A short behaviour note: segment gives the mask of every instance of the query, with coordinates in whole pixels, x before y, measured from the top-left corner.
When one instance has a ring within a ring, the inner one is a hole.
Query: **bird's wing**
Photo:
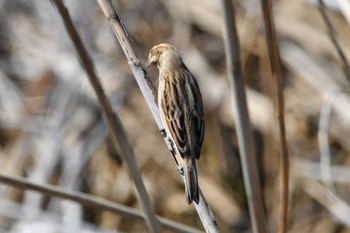
[[[203,144],[204,136],[205,122],[204,120],[203,105],[201,93],[197,82],[195,78],[192,76],[188,83],[189,83],[190,88],[193,95],[193,101],[192,110],[190,116],[194,125],[193,124],[194,129],[194,133],[195,137],[193,146],[193,150],[195,154],[197,159],[199,159],[201,148]]]
[[[183,157],[191,158],[193,153],[198,160],[200,155],[200,151],[203,143],[204,127],[203,105],[201,96],[198,85],[196,81],[188,71],[181,75],[191,75],[190,79],[182,77],[173,78],[166,78],[167,81],[165,82],[161,100],[160,102],[161,114],[164,125],[178,150],[182,158]]]
[[[184,113],[182,109],[182,102],[180,98],[181,93],[179,93],[178,83],[174,81],[172,77],[164,77],[164,88],[160,94],[161,98],[159,104],[160,112],[163,123],[167,133],[170,134],[169,136],[173,141],[181,156],[184,157],[189,154],[189,149],[187,145],[187,134],[185,126],[185,119]]]

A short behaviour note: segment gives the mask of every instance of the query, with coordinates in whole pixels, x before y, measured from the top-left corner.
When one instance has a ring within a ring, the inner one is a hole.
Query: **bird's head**
[[[164,62],[167,61],[172,63],[175,62],[180,62],[182,61],[180,56],[178,52],[175,47],[170,44],[166,43],[162,43],[162,44],[157,45],[152,48],[149,54],[147,62],[145,64],[146,68],[147,68],[153,65],[157,65],[159,69],[161,67],[162,67]]]

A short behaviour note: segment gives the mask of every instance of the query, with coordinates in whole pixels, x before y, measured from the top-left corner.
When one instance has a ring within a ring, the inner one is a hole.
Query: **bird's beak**
[[[147,68],[153,65],[157,62],[158,58],[159,57],[153,56],[149,58],[145,64],[146,69]]]
[[[150,62],[150,59],[146,61],[148,62],[145,63],[145,67],[147,68],[153,64]]]

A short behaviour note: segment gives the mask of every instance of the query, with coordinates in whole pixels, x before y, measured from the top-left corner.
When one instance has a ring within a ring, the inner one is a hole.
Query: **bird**
[[[192,202],[199,203],[199,188],[197,170],[197,161],[200,157],[201,150],[203,143],[205,125],[202,96],[196,79],[185,65],[179,53],[175,47],[167,43],[162,43],[153,47],[150,51],[147,62],[145,64],[146,68],[156,64],[159,70],[158,89],[158,105],[162,122],[166,133],[170,139],[173,149],[173,156],[180,174],[184,176],[186,203],[191,204]]]

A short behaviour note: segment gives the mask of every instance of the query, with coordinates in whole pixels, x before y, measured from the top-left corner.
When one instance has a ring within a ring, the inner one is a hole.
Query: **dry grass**
[[[119,150],[113,150],[95,97],[75,54],[56,11],[48,1],[13,1],[0,2],[0,167],[2,174],[26,177],[36,183],[48,183],[87,193],[131,207],[140,209],[134,188]],[[349,180],[343,177],[349,172],[350,100],[347,94],[339,96],[334,104],[333,115],[330,124],[331,171],[338,202],[330,200],[321,177],[319,145],[317,141],[318,123],[322,105],[334,88],[348,86],[338,55],[327,34],[327,29],[316,6],[300,1],[281,1],[273,1],[276,26],[283,67],[287,142],[290,153],[290,181],[289,232],[350,233],[348,223],[335,214],[341,210],[347,211],[349,202]],[[250,228],[231,105],[229,86],[226,76],[225,54],[222,36],[222,20],[219,1],[146,1],[134,1],[117,1],[120,11],[140,59],[145,60],[151,47],[161,42],[170,42],[178,48],[190,70],[196,75],[203,94],[207,126],[203,152],[199,163],[201,187],[218,221],[222,232],[247,232]],[[67,6],[90,53],[106,93],[117,111],[124,126],[154,208],[158,215],[201,229],[194,207],[186,204],[182,181],[131,73],[124,57],[96,1],[66,1]],[[236,1],[238,32],[241,44],[243,72],[246,79],[248,104],[256,141],[258,158],[267,212],[272,233],[276,231],[278,211],[278,189],[276,149],[268,58],[259,1]],[[0,213],[2,232],[68,232],[109,232],[117,230],[123,232],[146,232],[146,226],[141,222],[67,201],[42,196],[37,193],[1,186]],[[337,38],[346,57],[350,57],[349,25],[341,10],[326,10],[337,32]],[[149,71],[152,80],[156,85],[157,69]]]

